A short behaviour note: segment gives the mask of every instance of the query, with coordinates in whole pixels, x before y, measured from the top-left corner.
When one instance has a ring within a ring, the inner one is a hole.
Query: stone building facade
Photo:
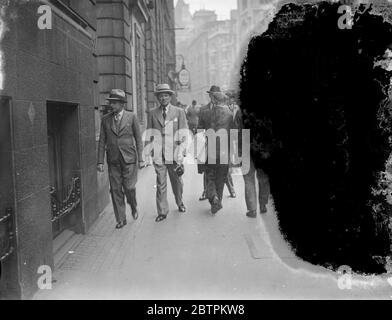
[[[0,61],[0,107],[2,116],[0,120],[0,231],[0,298],[29,299],[38,289],[39,280],[49,267],[53,271],[59,264],[61,253],[68,244],[79,239],[87,232],[110,201],[107,175],[96,171],[96,148],[99,132],[102,107],[111,89],[120,88],[126,91],[128,96],[127,108],[137,113],[142,129],[146,123],[146,113],[157,104],[153,92],[158,82],[170,82],[167,72],[175,67],[174,1],[148,0],[70,0],[16,1],[0,0],[0,11],[2,22],[0,32],[0,49],[2,53]],[[48,7],[51,18],[51,28],[39,29],[38,21]],[[45,6],[45,11],[40,11],[41,6]]]
[[[98,79],[95,48],[96,30],[96,4],[94,0],[82,1],[1,1],[4,32],[0,45],[2,52],[2,85],[0,92],[1,105],[0,178],[0,246],[1,253],[0,298],[30,298],[37,289],[42,265],[54,268],[56,241],[85,233],[97,218],[99,211],[97,205],[97,181],[94,114],[98,99]],[[40,16],[38,9],[43,5],[49,6],[52,25],[50,29],[40,29],[37,23]]]
[[[146,113],[157,104],[154,94],[155,84],[162,82],[168,82],[173,85],[168,76],[169,71],[175,69],[175,56],[174,9],[173,0],[166,1],[156,0],[98,0],[98,51],[97,49],[100,78],[100,104],[104,105],[107,96],[112,88],[121,88],[127,93],[128,99],[127,109],[136,113],[142,127],[146,126]]]

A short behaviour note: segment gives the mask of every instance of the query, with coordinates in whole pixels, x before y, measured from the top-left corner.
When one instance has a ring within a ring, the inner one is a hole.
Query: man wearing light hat
[[[162,138],[161,143],[162,151],[158,154],[154,154],[154,165],[157,177],[157,181],[156,202],[158,214],[155,222],[159,222],[167,218],[169,211],[167,196],[167,173],[169,176],[176,203],[180,212],[187,212],[183,200],[183,181],[181,176],[183,172],[183,151],[179,148],[184,140],[182,136],[175,134],[188,129],[186,116],[184,110],[172,105],[171,102],[174,93],[168,84],[159,84],[156,88],[155,95],[159,102],[159,106],[149,112],[148,116],[147,129],[157,130]]]
[[[114,211],[117,223],[116,228],[119,229],[123,227],[127,224],[124,194],[132,210],[132,216],[136,220],[138,216],[136,197],[136,186],[138,169],[144,167],[144,162],[142,157],[143,147],[139,124],[136,115],[132,112],[124,109],[125,105],[127,101],[125,92],[120,89],[113,89],[107,99],[113,112],[111,112],[102,118],[99,143],[98,146],[98,163],[97,167],[99,172],[104,172],[104,159],[106,150],[107,159],[109,174],[110,189]]]

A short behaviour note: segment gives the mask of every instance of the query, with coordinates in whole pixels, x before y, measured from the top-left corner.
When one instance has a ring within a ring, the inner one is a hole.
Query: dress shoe
[[[260,213],[263,214],[267,213],[267,209],[265,204],[264,206],[261,206],[260,209]]]
[[[247,217],[252,218],[256,218],[257,216],[257,211],[255,210],[250,210],[252,211],[248,211],[246,214]]]
[[[185,208],[184,204],[183,204],[179,206],[179,211],[185,213],[186,211],[186,206]]]
[[[211,203],[211,212],[212,214],[216,214],[221,208],[222,210],[222,206],[218,198],[216,197],[215,196]]]
[[[127,221],[125,220],[123,221],[122,221],[118,223],[117,222],[116,229],[120,229],[127,225]]]
[[[203,201],[207,199],[205,190],[202,195],[199,199],[201,201]]]
[[[138,212],[137,211],[133,211],[132,214],[134,220],[137,220],[138,218]]]
[[[234,192],[233,191],[230,195],[231,198],[236,198],[236,193]]]
[[[168,217],[165,215],[158,215],[158,217],[154,220],[157,222],[159,222],[164,220]]]

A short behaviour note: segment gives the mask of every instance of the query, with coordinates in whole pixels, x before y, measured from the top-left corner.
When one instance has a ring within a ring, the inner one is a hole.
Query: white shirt
[[[115,116],[115,120],[117,121],[121,121],[122,118],[124,113],[124,108],[122,111],[117,114],[113,115]]]

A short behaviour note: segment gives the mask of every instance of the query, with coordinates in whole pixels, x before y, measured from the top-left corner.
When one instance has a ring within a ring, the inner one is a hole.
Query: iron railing
[[[80,205],[81,198],[80,177],[74,177],[71,182],[67,188],[67,191],[64,196],[58,195],[57,190],[52,186],[50,192],[51,198],[52,222],[53,222],[59,219],[68,214],[78,207],[79,203]]]

